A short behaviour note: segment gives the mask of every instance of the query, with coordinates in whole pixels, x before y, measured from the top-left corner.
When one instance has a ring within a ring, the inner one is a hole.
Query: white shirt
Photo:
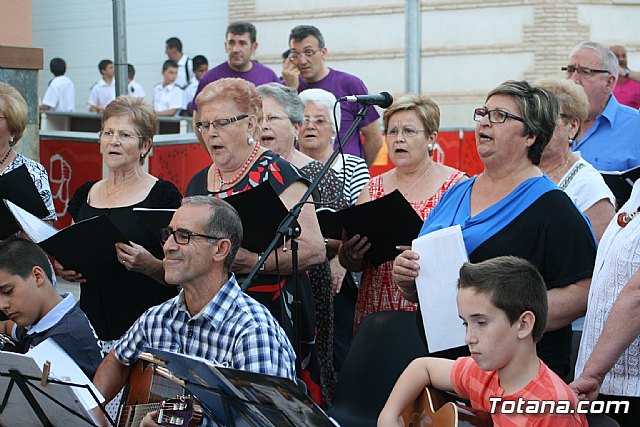
[[[640,265],[640,217],[633,218],[624,228],[617,225],[617,216],[613,217],[603,235],[598,248],[590,290],[583,332],[576,363],[575,374],[576,379],[583,371],[584,367],[601,335],[606,321],[613,305],[624,287]],[[600,392],[607,395],[640,397],[640,337],[636,337],[605,377]],[[628,213],[633,212],[640,203],[640,180],[635,183],[630,198],[619,211]]]
[[[182,109],[185,110],[187,109],[189,104],[193,99],[197,90],[199,83],[199,81],[194,78],[191,82],[184,90],[184,99]]]
[[[91,106],[98,106],[104,109],[109,103],[115,99],[115,80],[114,78],[109,86],[102,78],[92,86],[88,103]]]
[[[50,107],[50,111],[63,112],[73,112],[75,109],[75,88],[71,79],[64,75],[54,78],[50,83],[45,93],[42,104]]]
[[[583,213],[597,202],[603,199],[608,199],[615,207],[615,197],[605,182],[601,174],[588,162],[580,158],[560,181],[559,186],[578,168],[579,168],[564,190],[569,196],[578,208]]]
[[[182,58],[177,62],[178,67],[178,71],[177,78],[175,84],[181,88],[185,88],[188,84],[187,81],[190,82],[196,78],[193,72],[193,67],[191,59],[186,55],[183,54]],[[187,69],[189,77],[187,79]]]
[[[135,97],[144,98],[146,94],[142,85],[137,82],[133,79],[128,85],[128,94]]]
[[[154,88],[153,109],[157,112],[173,109],[181,110],[183,103],[183,91],[174,83],[164,86],[161,84],[157,84]]]

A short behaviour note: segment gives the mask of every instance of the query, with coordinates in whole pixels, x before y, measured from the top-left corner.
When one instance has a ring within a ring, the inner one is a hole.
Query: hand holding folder
[[[366,236],[371,246],[365,257],[368,261],[377,266],[386,261],[393,260],[399,253],[395,246],[408,246],[418,234],[424,222],[399,191],[395,190],[391,193],[375,200],[345,209],[335,213],[350,238],[356,234]]]

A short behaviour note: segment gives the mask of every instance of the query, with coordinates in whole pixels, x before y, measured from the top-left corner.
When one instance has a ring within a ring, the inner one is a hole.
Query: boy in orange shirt
[[[542,277],[532,264],[520,258],[505,256],[492,259],[476,264],[465,263],[460,271],[457,301],[459,315],[466,328],[465,340],[472,356],[452,360],[427,357],[414,360],[405,370],[396,383],[378,419],[378,427],[401,426],[401,412],[419,396],[426,385],[445,391],[451,391],[470,401],[473,408],[492,413],[494,425],[506,427],[539,426],[588,426],[584,415],[574,413],[578,402],[577,398],[568,386],[537,357],[536,342],[540,340],[545,329],[548,309],[545,285]]]

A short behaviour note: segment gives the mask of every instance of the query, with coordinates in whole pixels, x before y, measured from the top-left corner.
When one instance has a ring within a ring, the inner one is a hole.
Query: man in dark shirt
[[[60,295],[51,283],[52,274],[47,256],[38,245],[30,241],[18,238],[0,241],[0,308],[9,320],[0,322],[0,331],[15,339],[25,352],[49,338],[53,339],[80,367],[87,376],[91,379],[102,360],[102,354],[98,345],[97,338],[89,321],[82,311],[75,303],[73,295],[69,293]]]

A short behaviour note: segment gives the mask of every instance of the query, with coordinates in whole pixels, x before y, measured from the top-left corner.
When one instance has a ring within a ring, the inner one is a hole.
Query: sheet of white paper
[[[32,357],[40,367],[47,361],[51,362],[50,376],[55,379],[78,384],[88,384],[96,395],[99,401],[103,401],[104,398],[97,389],[71,357],[52,339],[49,338],[27,352],[26,355]],[[87,389],[72,387],[75,393],[88,411],[96,407],[98,404]]]
[[[11,212],[22,229],[32,241],[38,243],[56,234],[59,231],[54,227],[48,224],[37,217],[8,200],[4,200],[8,208]]]
[[[420,254],[419,264],[420,268],[416,283],[427,341],[430,352],[434,352],[465,345],[465,329],[458,315],[456,300],[457,290],[456,284],[459,277],[459,270],[463,263],[468,260],[460,226],[456,225],[421,236],[412,242],[412,249]]]
[[[43,388],[40,384],[40,379],[42,375],[42,365],[38,363],[30,356],[21,354],[0,351],[0,372],[6,374],[11,369],[17,370],[21,375],[36,378],[26,380],[32,385],[31,390],[38,403],[55,427],[69,426],[80,427],[95,425],[100,425],[91,413],[85,410],[80,400],[73,392],[69,386],[49,383]],[[0,415],[0,425],[15,427],[33,427],[42,425],[34,411],[18,387],[14,383],[5,409]],[[43,389],[52,398],[93,421],[93,423],[86,423],[43,394],[34,389]],[[0,376],[0,393],[4,396],[10,381],[9,376]]]

